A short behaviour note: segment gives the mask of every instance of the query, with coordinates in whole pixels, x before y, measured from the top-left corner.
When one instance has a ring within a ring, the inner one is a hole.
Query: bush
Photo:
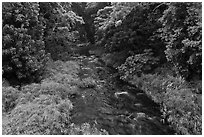
[[[3,78],[2,81],[2,87],[9,87],[10,85],[8,81],[7,80]]]
[[[45,81],[40,84],[33,84],[22,87],[22,91],[21,92],[23,93],[21,97],[19,98],[18,103],[21,104],[25,104],[29,102],[32,102],[35,98],[40,96],[41,95],[46,95],[57,96],[62,99],[64,99],[68,98],[73,94],[77,94],[78,92],[78,91],[75,86],[74,88],[73,86],[68,87],[62,84],[54,82],[55,81]]]
[[[59,73],[64,74],[70,75],[72,77],[77,79],[78,77],[78,72],[80,68],[78,63],[73,61],[68,61],[64,62],[59,60],[54,62],[51,59],[47,64],[47,72],[49,75],[51,77]]]
[[[19,97],[20,93],[18,90],[12,87],[2,87],[2,111],[4,112],[8,112],[10,111],[16,106],[18,97]]]
[[[108,132],[104,130],[99,130],[94,126],[96,125],[91,126],[90,124],[86,123],[83,124],[79,126],[75,126],[77,125],[72,124],[70,130],[70,135],[108,135]]]
[[[72,86],[73,84],[73,86],[78,84],[80,80],[79,79],[72,76],[73,75],[66,74],[58,73],[54,75],[51,79],[51,80],[64,85],[68,86]]]
[[[158,63],[159,59],[155,57],[153,57],[153,52],[152,54],[151,50],[145,50],[143,54],[136,54],[138,55],[131,56],[126,59],[125,63],[118,67],[119,72],[122,76],[120,77],[123,79],[133,78],[131,77],[135,75],[139,76],[143,73],[147,73],[152,71]]]
[[[52,81],[44,81],[40,84],[33,84],[22,87],[21,94],[17,100],[17,96],[11,96],[15,98],[15,103],[17,105],[11,112],[8,116],[9,121],[3,125],[3,134],[16,135],[28,134],[31,135],[57,135],[82,134],[88,135],[93,134],[95,135],[108,134],[105,130],[98,130],[95,126],[91,126],[86,123],[80,126],[74,125],[76,124],[71,124],[70,119],[70,111],[73,107],[72,104],[68,98],[70,94],[74,94],[78,91],[72,87],[67,87],[59,83]],[[18,92],[14,88],[8,87],[3,89],[3,91]]]
[[[181,88],[168,87],[166,92],[164,100],[164,104],[166,107],[166,112],[165,112],[168,117],[167,118],[168,122],[175,126],[179,134],[202,134],[202,111],[200,106],[196,103],[195,102],[197,99],[197,95],[192,93],[192,89],[186,88],[185,87]]]
[[[19,105],[11,112],[9,121],[3,128],[5,134],[16,135],[26,134],[33,135],[59,135],[68,134],[68,131],[70,123],[70,111],[73,107],[71,102],[68,100],[62,100],[58,97],[57,96],[45,95],[39,95],[41,96],[37,97],[31,102],[24,104]]]
[[[81,83],[78,83],[78,87],[81,88],[95,88],[97,85],[96,81],[92,78],[88,77],[88,78],[81,79],[83,80],[79,82]]]
[[[50,60],[47,65],[46,75],[44,80],[42,81],[51,81],[62,84],[63,85],[68,87],[72,86],[76,86],[79,82],[80,81],[78,77],[79,69],[79,64],[77,62],[69,61],[65,62],[59,61],[52,62],[54,61]]]
[[[183,79],[181,77],[177,78],[172,76],[163,76],[155,74],[144,74],[140,77],[135,76],[135,77],[132,81],[132,83],[138,86],[140,86],[140,88],[146,92],[146,94],[156,102],[160,104],[161,104],[161,110],[163,114],[164,122],[170,123],[170,124],[175,130],[178,134],[201,134],[202,132],[202,105],[200,105],[199,101],[200,95],[193,92],[195,88],[189,87],[188,83]]]

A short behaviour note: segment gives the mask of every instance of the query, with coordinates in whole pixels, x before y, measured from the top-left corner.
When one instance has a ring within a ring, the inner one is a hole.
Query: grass
[[[78,76],[79,70],[79,65],[77,61],[68,61],[64,62],[60,61],[50,61],[47,65],[47,71],[45,76],[41,83],[33,83],[29,85],[23,86],[20,91],[11,87],[3,87],[4,94],[6,100],[4,102],[5,113],[4,113],[2,121],[3,129],[3,134],[16,135],[28,134],[31,135],[44,135],[82,134],[90,135],[93,134],[95,135],[100,134],[109,134],[103,130],[99,130],[94,126],[92,126],[87,123],[80,125],[76,125],[71,122],[70,112],[73,108],[72,102],[70,100],[73,96],[71,95],[80,95],[81,90],[79,90],[80,84],[84,87],[89,88],[93,88],[96,84],[94,81],[87,79],[81,81]],[[15,95],[18,93],[18,96]]]
[[[164,122],[170,124],[178,134],[193,135],[198,135],[202,134],[202,105],[200,105],[202,101],[201,96],[201,95],[193,91],[197,91],[199,87],[193,87],[187,82],[180,77],[174,77],[170,75],[165,75],[167,76],[155,74],[144,74],[140,77],[134,77],[131,82],[132,83],[137,86],[141,88],[153,101],[161,105],[161,111],[163,115]]]

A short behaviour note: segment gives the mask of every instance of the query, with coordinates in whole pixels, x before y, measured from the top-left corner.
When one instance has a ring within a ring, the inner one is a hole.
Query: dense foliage
[[[105,33],[103,32],[107,29],[112,26],[116,26],[114,27],[120,26],[122,22],[126,16],[127,15],[128,15],[137,3],[132,3],[128,2],[122,3],[118,2],[120,3],[115,2],[117,3],[112,2],[109,6],[107,6],[102,9],[98,10],[97,14],[94,20],[94,22],[96,29],[96,33],[95,38],[96,36],[96,41],[98,42],[103,38]]]
[[[3,80],[2,97],[2,109],[4,114],[8,117],[8,121],[3,124],[3,134],[44,134],[48,135],[95,134],[110,134],[101,128],[96,121],[92,122],[83,120],[87,117],[91,117],[99,110],[107,110],[112,107],[107,107],[108,97],[117,95],[113,93],[114,86],[110,88],[111,84],[121,82],[139,88],[151,99],[160,106],[160,112],[162,113],[163,123],[170,126],[178,134],[202,134],[202,40],[202,4],[198,2],[134,2],[45,2],[4,2],[2,5],[2,73]],[[130,94],[123,88],[121,94],[115,91],[118,96],[111,98],[112,101],[117,100],[125,106],[125,101],[119,100],[121,96],[127,96],[134,99],[137,93]],[[78,121],[82,121],[79,125],[74,123],[74,116],[79,117]],[[127,112],[128,118],[133,116],[133,112]],[[132,133],[143,133],[139,128]],[[102,104],[108,108],[100,108]],[[81,114],[87,112],[87,116]]]
[[[98,12],[98,16],[95,22],[98,27],[97,35],[98,37],[98,45],[105,47],[106,52],[110,53],[118,59],[116,59],[108,54],[104,60],[107,64],[117,68],[121,79],[128,81],[132,81],[133,84],[141,88],[156,102],[161,103],[161,110],[164,114],[165,123],[169,123],[174,127],[178,134],[201,134],[201,117],[200,94],[196,94],[195,91],[199,91],[196,93],[201,93],[199,84],[192,85],[191,82],[195,83],[200,83],[202,71],[202,50],[201,3],[138,3],[132,9],[130,5],[123,3],[123,8],[119,8],[119,10],[116,14],[113,9],[118,7],[106,7]],[[156,69],[166,65],[165,70],[173,70],[169,75],[166,71],[167,76],[158,75]],[[192,81],[186,85],[190,85],[192,86],[184,86],[183,82],[188,83],[184,80]],[[120,58],[119,64],[115,66],[115,62]],[[127,59],[122,59],[122,56]],[[175,88],[174,84],[178,85]],[[124,9],[128,9],[125,12]]]
[[[166,46],[167,47],[165,51],[167,59],[173,63],[178,70],[178,71],[182,76],[188,80],[190,80],[195,77],[197,76],[197,77],[201,78],[202,70],[202,40],[201,42],[202,36],[202,26],[201,21],[202,23],[202,17],[201,4],[199,3],[171,3],[168,8],[164,12],[163,16],[161,18],[162,24],[163,22],[163,27],[160,29],[162,33],[161,36],[165,41],[167,43]]]
[[[72,53],[70,49],[72,45],[73,46],[75,42],[77,42],[79,38],[77,28],[77,26],[84,23],[83,19],[81,17],[77,16],[74,12],[70,10],[70,6],[72,6],[68,3],[54,3],[46,2],[44,3],[39,3],[40,7],[40,14],[43,16],[44,20],[45,25],[46,23],[45,36],[45,48],[46,52],[50,53],[53,60],[57,60],[62,58],[62,56],[68,56]]]
[[[122,73],[121,76],[122,74],[121,78],[124,79],[128,79],[128,77],[133,76],[141,76],[142,73],[149,73],[153,70],[152,68],[156,65],[158,64],[159,59],[154,57],[152,57],[152,53],[153,54],[150,50],[146,50],[145,53],[141,54],[137,54],[133,56],[128,57],[125,62],[125,63],[118,67],[120,73]]]
[[[3,9],[2,36],[3,36],[2,40],[3,44],[2,46],[3,50],[3,76],[7,79],[13,84],[21,84],[21,82],[37,82],[42,79],[42,75],[45,68],[45,63],[47,59],[44,48],[44,43],[43,39],[44,27],[42,20],[39,14],[39,3],[3,3],[2,7]]]
[[[70,100],[64,101],[61,100],[56,96],[40,95],[40,96],[36,98],[30,103],[23,104],[19,105],[12,111],[10,115],[11,117],[9,124],[7,126],[6,130],[6,134],[12,134],[16,135],[23,134],[39,134],[41,135],[46,134],[50,135],[51,134],[57,135],[55,134],[67,134],[67,131],[69,123],[69,118],[70,110],[72,107]]]
[[[38,82],[42,79],[45,67],[46,62],[48,58],[46,53],[50,53],[52,58],[55,60],[60,59],[62,52],[67,51],[67,54],[70,54],[70,47],[73,43],[77,41],[77,37],[76,24],[83,24],[83,19],[76,15],[73,11],[69,10],[69,4],[57,3],[3,3],[3,76],[11,82],[14,81],[16,82],[19,81],[17,84],[33,82]]]
[[[95,43],[95,34],[94,19],[98,10],[102,9],[104,7],[110,3],[106,2],[88,2],[90,3],[82,2],[74,2],[70,4],[73,11],[83,18],[84,22],[84,24],[80,26],[77,27],[79,27],[80,37],[81,41],[86,42]]]

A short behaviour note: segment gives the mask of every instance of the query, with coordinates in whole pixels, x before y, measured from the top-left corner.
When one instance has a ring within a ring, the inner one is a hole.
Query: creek
[[[92,56],[81,56],[77,58],[81,65],[79,76],[81,80],[87,79],[95,81],[96,86],[92,87],[82,88],[80,92],[82,94],[73,101],[74,108],[72,112],[72,122],[76,124],[81,124],[86,122],[91,124],[95,124],[98,129],[104,129],[111,135],[171,135],[175,132],[166,124],[162,123],[162,114],[160,111],[160,106],[152,101],[146,94],[135,86],[121,80],[117,77],[117,73],[109,67],[105,66],[103,62],[99,61],[98,57]]]

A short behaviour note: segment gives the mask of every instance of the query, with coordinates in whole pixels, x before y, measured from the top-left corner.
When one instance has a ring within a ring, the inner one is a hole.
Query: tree
[[[161,36],[164,40],[166,43],[166,47],[167,49],[165,51],[167,59],[177,68],[178,73],[188,80],[191,80],[194,76],[199,76],[201,80],[202,68],[202,32],[201,19],[202,17],[201,12],[202,14],[201,7],[202,7],[201,3],[170,3],[168,7],[165,11],[161,19],[163,26],[160,31],[162,31]]]
[[[134,75],[136,73],[128,73],[133,70],[140,71],[143,71],[139,73],[150,72],[159,65],[166,62],[166,57],[164,53],[165,48],[165,44],[161,40],[161,38],[157,35],[159,34],[157,31],[162,25],[159,19],[162,15],[164,10],[167,8],[166,4],[158,3],[138,3],[130,5],[129,3],[117,3],[115,7],[107,7],[103,9],[105,10],[101,10],[97,13],[104,11],[104,15],[107,11],[112,16],[106,20],[102,13],[100,18],[97,18],[97,20],[102,22],[101,24],[99,21],[99,31],[97,31],[103,35],[99,36],[98,44],[105,47],[107,52],[112,53],[121,53],[123,52],[122,56],[127,59],[120,63],[121,66],[117,68],[121,71],[125,71],[126,74]],[[146,68],[146,67],[148,66],[148,72]],[[150,50],[152,52],[146,52]]]
[[[48,59],[46,54],[45,54],[43,37],[44,31],[44,26],[42,20],[43,20],[39,14],[39,3],[32,3],[26,2],[28,3],[2,3],[3,20],[2,27],[3,27],[2,32],[2,51],[3,59],[2,63],[3,67],[3,77],[7,79],[12,84],[17,84],[33,82],[39,82],[42,78],[46,61]]]
[[[40,7],[40,14],[43,16],[45,25],[46,25],[45,32],[45,48],[46,52],[51,53],[52,60],[56,60],[61,59],[61,55],[67,52],[69,56],[70,54],[70,47],[79,39],[77,35],[78,35],[77,27],[81,24],[85,23],[84,22],[82,18],[78,16],[71,10],[70,3],[50,2],[41,2],[43,3],[39,3]]]
[[[112,3],[99,10],[98,11],[96,16],[94,20],[94,22],[96,30],[96,41],[99,41],[103,36],[104,38],[104,31],[110,27],[113,26],[117,26],[121,25],[122,21],[125,19],[126,15],[128,15],[135,6],[139,4],[136,3],[126,2],[112,2]]]
[[[98,10],[103,8],[104,7],[110,3],[106,2],[99,2],[101,3],[95,2],[88,2],[90,3],[83,2],[77,3],[73,2],[71,6],[73,11],[77,13],[78,15],[82,17],[85,23],[81,26],[81,30],[82,34],[80,35],[85,35],[82,37],[86,37],[84,39],[86,40],[87,37],[88,42],[93,43],[91,44],[95,43],[95,39],[94,36],[95,34],[94,19]]]

